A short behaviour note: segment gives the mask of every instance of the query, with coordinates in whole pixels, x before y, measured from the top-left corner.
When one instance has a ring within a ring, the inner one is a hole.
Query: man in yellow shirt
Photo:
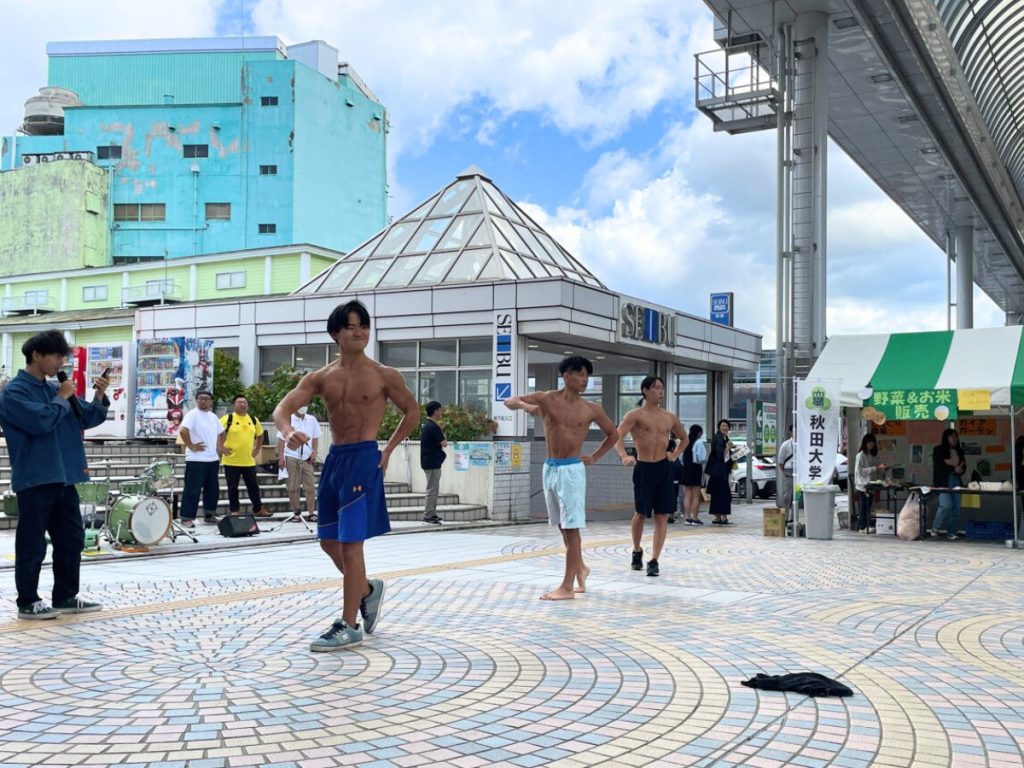
[[[239,514],[240,506],[238,488],[240,479],[244,480],[254,515],[258,517],[270,517],[271,513],[263,509],[256,473],[256,458],[259,454],[264,440],[263,428],[260,422],[248,413],[248,400],[242,395],[236,395],[233,400],[233,412],[220,418],[225,430],[218,436],[218,452],[222,458],[228,494],[230,514]]]

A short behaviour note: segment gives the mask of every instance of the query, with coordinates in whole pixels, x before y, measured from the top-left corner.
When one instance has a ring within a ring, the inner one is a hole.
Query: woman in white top
[[[869,515],[874,494],[867,491],[867,484],[874,479],[874,473],[879,470],[884,471],[887,466],[877,461],[878,448],[876,437],[872,434],[867,434],[862,439],[861,445],[855,459],[855,488],[858,494],[859,502],[859,515],[855,529],[867,533],[874,533],[874,528],[869,527]]]
[[[699,518],[701,502],[701,491],[703,484],[703,466],[707,459],[707,449],[702,439],[704,429],[698,425],[691,425],[688,436],[689,441],[683,455],[683,464],[682,483],[684,490],[683,503],[684,523],[688,525],[704,525]]]

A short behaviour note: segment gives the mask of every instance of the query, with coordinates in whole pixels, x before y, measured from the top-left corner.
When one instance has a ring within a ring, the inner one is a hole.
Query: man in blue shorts
[[[541,600],[560,600],[573,599],[576,592],[585,592],[585,582],[590,570],[583,562],[580,530],[585,526],[586,481],[584,466],[593,464],[620,441],[615,425],[605,413],[599,404],[585,400],[580,396],[586,391],[593,368],[589,360],[573,355],[562,360],[558,368],[563,380],[563,388],[513,397],[505,401],[505,406],[511,410],[523,409],[542,418],[548,453],[543,472],[543,485],[550,525],[559,525],[566,548],[566,563],[563,581],[558,588],[542,596]],[[580,452],[593,421],[605,433],[605,439],[593,454],[580,458]],[[625,462],[631,461],[619,443],[619,456]]]
[[[361,645],[364,634],[372,634],[379,620],[384,593],[384,581],[366,578],[363,541],[390,531],[383,480],[392,451],[412,433],[420,418],[419,406],[400,373],[365,356],[365,348],[369,340],[370,318],[365,306],[353,300],[332,311],[326,329],[339,348],[340,359],[308,375],[278,404],[272,419],[288,447],[294,450],[311,440],[309,435],[292,428],[290,415],[319,395],[327,406],[332,444],[321,474],[317,503],[319,544],[344,576],[342,617],[333,622],[330,629],[310,644],[313,652],[335,651]],[[378,449],[376,438],[387,401],[391,400],[404,416],[382,451]]]

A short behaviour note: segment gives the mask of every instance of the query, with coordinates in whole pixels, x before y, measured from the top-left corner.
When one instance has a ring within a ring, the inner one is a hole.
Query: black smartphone
[[[103,378],[108,378],[110,375],[112,371],[112,367],[107,367],[102,373],[100,377]]]

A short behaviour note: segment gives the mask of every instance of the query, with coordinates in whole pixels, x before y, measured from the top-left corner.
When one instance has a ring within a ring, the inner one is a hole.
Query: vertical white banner
[[[519,393],[515,392],[517,377],[517,354],[518,342],[516,328],[517,321],[515,309],[500,309],[493,312],[493,330],[491,400],[491,416],[498,426],[496,435],[500,437],[509,437],[516,436],[516,421],[515,414],[504,406],[504,401]]]
[[[798,380],[797,387],[797,409],[795,466],[794,481],[800,487],[830,484],[835,466],[841,421],[840,414],[841,381],[832,379]]]

